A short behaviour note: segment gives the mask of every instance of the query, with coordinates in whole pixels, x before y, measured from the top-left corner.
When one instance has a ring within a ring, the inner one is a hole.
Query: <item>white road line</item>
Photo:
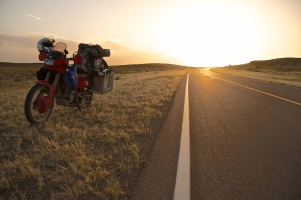
[[[185,92],[184,108],[182,126],[181,138],[179,156],[178,161],[177,174],[175,188],[174,195],[174,199],[189,200],[190,198],[190,141],[189,114],[189,102],[188,89],[189,75],[188,73]]]

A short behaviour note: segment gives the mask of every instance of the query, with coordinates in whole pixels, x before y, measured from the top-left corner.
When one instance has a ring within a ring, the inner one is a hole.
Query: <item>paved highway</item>
[[[190,199],[301,199],[301,90],[249,80],[211,72],[207,70],[195,70],[190,73],[188,82],[190,137],[190,170],[190,195]],[[133,194],[133,199],[173,199],[176,179],[183,114],[186,78],[180,85],[169,114],[157,138],[148,162],[141,175]]]

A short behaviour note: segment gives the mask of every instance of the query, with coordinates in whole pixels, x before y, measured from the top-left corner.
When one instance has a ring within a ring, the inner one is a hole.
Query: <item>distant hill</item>
[[[183,66],[171,64],[152,63],[151,63],[149,64],[137,64],[125,65],[115,66],[111,66],[114,70],[114,72],[118,74],[127,73],[131,72],[132,73],[142,72],[155,71],[175,70],[185,69],[190,68],[194,68],[192,67]]]
[[[193,67],[189,67],[185,66],[170,64],[154,63],[150,63],[148,64],[138,64],[122,65],[110,66],[109,64],[109,68],[113,68],[113,71],[117,74],[134,73],[143,72],[158,71],[173,70],[177,70],[190,68],[193,69]],[[43,63],[12,63],[0,62],[0,68],[7,68],[5,67],[12,68],[20,68],[25,69],[26,67],[36,69],[38,69],[43,66]]]
[[[249,64],[260,66],[290,66],[294,66],[301,65],[301,58],[276,58],[278,59],[265,60],[251,61]]]
[[[40,63],[16,63],[4,62],[0,62],[0,67],[40,67],[44,64],[42,62]]]
[[[262,60],[250,61],[252,62],[246,64],[238,65],[233,66],[233,68],[239,69],[243,69],[251,71],[264,72],[301,72],[301,58],[278,58],[276,59],[266,60]]]

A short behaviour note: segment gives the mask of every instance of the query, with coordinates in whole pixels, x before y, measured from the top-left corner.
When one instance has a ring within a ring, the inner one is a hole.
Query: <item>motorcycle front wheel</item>
[[[50,107],[45,113],[41,114],[38,110],[38,103],[41,97],[46,96],[48,96],[49,92],[49,88],[45,85],[35,85],[35,86],[31,88],[31,89],[28,93],[25,100],[24,111],[25,111],[25,115],[27,119],[31,124],[35,124],[40,123],[48,119],[50,116],[52,112],[53,108],[53,105],[54,103],[52,98],[52,103]]]

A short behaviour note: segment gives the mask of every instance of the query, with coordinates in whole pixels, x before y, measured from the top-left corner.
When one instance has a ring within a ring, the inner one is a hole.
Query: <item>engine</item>
[[[93,91],[91,89],[85,88],[84,90],[80,90],[77,92],[74,90],[67,88],[60,87],[60,88],[56,95],[55,100],[56,104],[59,105],[70,107],[74,107],[75,105],[82,106],[88,106],[91,104],[93,95]]]

